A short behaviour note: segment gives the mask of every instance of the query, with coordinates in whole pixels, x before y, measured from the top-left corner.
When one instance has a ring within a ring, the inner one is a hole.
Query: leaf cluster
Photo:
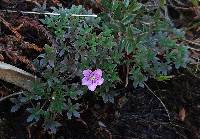
[[[186,66],[188,58],[187,50],[185,46],[177,43],[185,34],[179,30],[174,28],[167,18],[163,16],[162,12],[159,7],[155,10],[149,10],[145,5],[134,0],[131,1],[127,0],[122,1],[116,0],[110,2],[107,0],[101,0],[102,7],[104,7],[104,11],[99,14],[97,18],[91,17],[78,17],[72,16],[73,14],[88,15],[93,14],[91,10],[87,10],[81,6],[72,6],[70,9],[61,7],[58,8],[52,7],[53,13],[59,13],[59,16],[50,15],[41,20],[55,36],[59,46],[53,46],[45,45],[45,51],[35,59],[34,63],[42,81],[33,83],[32,93],[28,92],[13,101],[16,105],[11,110],[16,111],[23,104],[31,103],[32,105],[27,110],[30,114],[26,122],[37,122],[44,119],[44,129],[52,133],[56,133],[57,128],[61,126],[58,120],[58,115],[66,116],[69,120],[73,117],[80,117],[79,111],[82,104],[80,100],[84,94],[88,92],[87,88],[81,85],[82,71],[86,69],[95,69],[100,68],[103,72],[104,84],[97,88],[94,94],[103,98],[104,102],[114,102],[115,93],[113,93],[118,84],[123,83],[120,77],[120,74],[129,78],[129,80],[133,80],[134,87],[143,87],[145,82],[150,78],[154,78],[160,80],[167,80],[168,75],[172,68],[178,68]],[[118,72],[123,65],[128,69],[126,74]]]

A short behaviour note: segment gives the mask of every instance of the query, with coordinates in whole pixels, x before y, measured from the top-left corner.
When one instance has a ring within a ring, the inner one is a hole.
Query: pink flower
[[[102,71],[100,69],[96,69],[95,71],[88,70],[84,70],[83,72],[84,78],[82,80],[82,85],[85,85],[89,87],[87,88],[91,91],[94,91],[96,89],[97,85],[102,85],[104,81],[104,79],[102,77]]]

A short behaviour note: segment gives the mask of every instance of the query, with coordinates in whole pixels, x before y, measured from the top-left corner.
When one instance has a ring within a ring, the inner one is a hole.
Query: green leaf
[[[173,78],[173,76],[169,76],[161,75],[154,78],[158,81],[164,81],[169,80]]]
[[[137,86],[144,87],[144,83],[148,78],[141,72],[140,68],[133,68],[131,72],[132,74],[131,78],[134,80],[133,84],[136,89]]]
[[[166,0],[160,0],[160,4],[161,8],[165,8],[164,7],[166,3]]]
[[[143,33],[141,32],[143,31],[137,28],[132,26],[131,28],[133,33],[135,34],[139,33]]]
[[[35,115],[31,114],[32,115],[28,116],[27,120],[26,120],[28,123],[33,121],[35,119],[37,122],[38,120],[37,116],[36,118]]]
[[[132,13],[137,11],[141,9],[142,5],[143,4],[139,3],[135,0],[129,5],[128,10],[131,14]]]
[[[72,116],[79,118],[80,116],[79,112],[77,111],[79,108],[79,104],[78,103],[74,104],[73,105],[70,99],[68,99],[67,110],[68,110],[67,115],[69,120],[70,118],[71,120]]]
[[[101,2],[102,6],[108,10],[112,8],[112,3],[107,0],[101,0]]]
[[[124,0],[123,2],[126,8],[129,6],[130,0]]]
[[[130,24],[132,21],[133,23],[134,18],[135,20],[136,14],[127,14],[129,15],[124,15],[126,16],[122,19],[122,23],[125,25]]]
[[[124,16],[123,11],[123,7],[122,6],[118,6],[114,12],[113,10],[113,19],[116,20],[122,20],[123,16]]]
[[[39,105],[35,108],[27,108],[27,111],[30,113],[32,113],[28,116],[27,121],[28,122],[30,122],[37,121],[35,122],[39,121],[40,117],[42,113],[42,111],[39,107]]]
[[[128,43],[127,48],[127,52],[128,56],[132,51],[133,53],[134,47],[132,44]]]
[[[54,50],[54,48],[46,44],[45,44],[44,48],[45,46],[45,52],[48,54],[52,53]]]
[[[113,1],[112,6],[112,11],[114,11],[120,6],[119,1]]]
[[[160,45],[163,47],[172,48],[176,48],[177,44],[176,46],[176,41],[174,40],[172,40],[168,38],[161,38],[159,41]]]
[[[11,112],[15,112],[19,110],[21,107],[21,105],[19,104],[17,104],[13,106],[12,105]]]
[[[56,134],[57,131],[60,126],[62,126],[59,122],[55,121],[54,121],[49,120],[44,123],[44,128],[45,130],[50,132],[52,134]]]
[[[199,0],[191,0],[191,1],[194,6],[198,6],[199,4]]]

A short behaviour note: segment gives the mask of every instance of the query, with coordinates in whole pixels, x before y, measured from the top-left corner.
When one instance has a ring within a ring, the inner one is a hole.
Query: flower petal
[[[83,75],[87,77],[91,75],[90,74],[93,72],[90,70],[84,70],[83,73]]]
[[[89,80],[87,79],[89,78],[85,77],[82,79],[82,85],[89,85],[93,83]]]
[[[97,81],[97,85],[102,85],[104,81],[104,80],[105,79],[101,78]]]
[[[96,75],[101,77],[102,75],[102,70],[100,69],[96,69],[93,73]]]
[[[91,91],[94,91],[96,88],[97,84],[90,84],[92,85],[88,85],[88,89]]]

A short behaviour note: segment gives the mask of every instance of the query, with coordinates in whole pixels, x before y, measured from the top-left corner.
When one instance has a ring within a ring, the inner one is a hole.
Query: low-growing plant
[[[163,16],[160,8],[152,10],[135,0],[131,2],[127,0],[123,1],[114,0],[112,3],[106,0],[102,0],[101,3],[104,10],[96,17],[73,16],[74,14],[85,15],[89,15],[93,14],[91,10],[87,10],[81,6],[73,6],[69,9],[61,7],[58,8],[52,7],[53,13],[59,13],[59,16],[49,15],[40,21],[49,28],[55,36],[59,46],[49,45],[45,45],[44,53],[40,55],[34,62],[40,81],[34,82],[32,91],[24,93],[24,95],[12,100],[16,105],[13,107],[12,111],[19,109],[22,104],[31,102],[30,107],[26,110],[31,114],[26,121],[34,123],[40,120],[44,120],[44,129],[52,133],[56,133],[57,129],[60,125],[58,115],[71,119],[73,117],[80,117],[79,109],[83,106],[80,100],[85,93],[92,93],[98,97],[103,98],[104,102],[114,102],[114,95],[113,90],[118,89],[117,85],[122,84],[127,84],[128,80],[132,80],[134,87],[144,87],[144,82],[151,78],[160,79],[168,75],[172,68],[186,67],[188,57],[186,47],[177,43],[184,35],[180,30],[174,28],[172,24]],[[122,67],[126,67],[126,72],[122,73],[119,72]],[[126,77],[126,83],[121,78]]]

